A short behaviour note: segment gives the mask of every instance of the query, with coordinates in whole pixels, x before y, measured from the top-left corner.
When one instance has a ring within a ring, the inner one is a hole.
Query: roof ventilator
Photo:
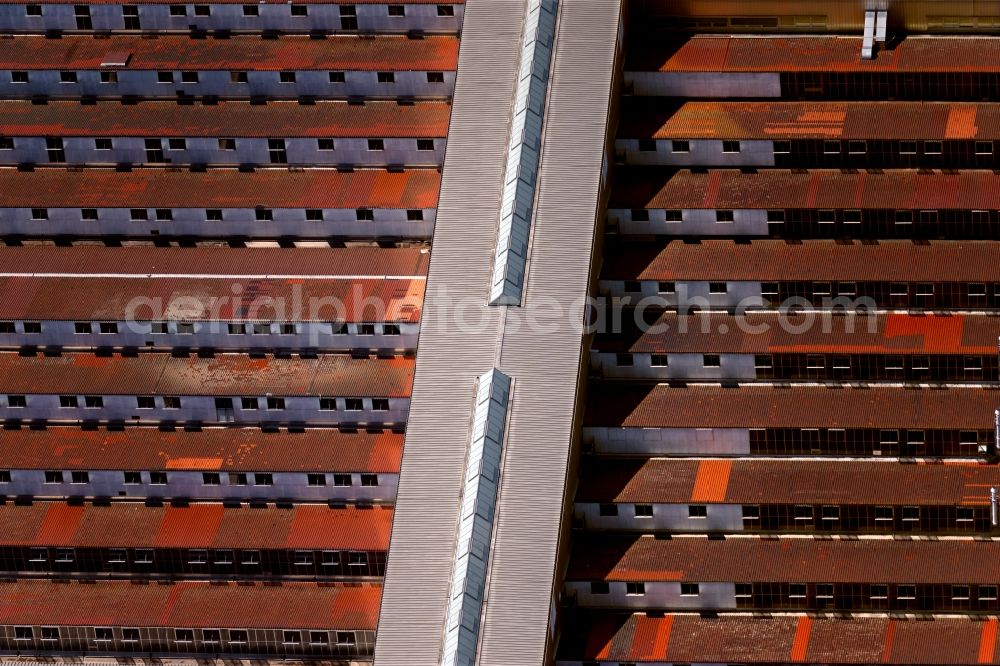
[[[520,305],[527,255],[542,137],[542,130],[551,56],[554,38],[558,0],[529,0],[525,22],[518,80],[516,90],[501,198],[501,209],[492,272],[489,305]]]
[[[865,12],[864,31],[864,35],[861,55],[862,59],[874,59],[876,54],[875,48],[877,44],[884,45],[886,41],[887,25],[887,11],[870,10]]]
[[[512,380],[496,368],[478,376],[470,445],[467,453],[456,548],[454,558],[441,664],[445,666],[471,666],[475,664],[486,582],[495,508],[499,489],[501,460]]]

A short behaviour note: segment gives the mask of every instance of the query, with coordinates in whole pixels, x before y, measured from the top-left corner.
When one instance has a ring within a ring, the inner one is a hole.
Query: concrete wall
[[[454,85],[455,72],[443,72],[444,83],[428,83],[426,71],[393,71],[394,83],[379,83],[377,71],[347,71],[344,83],[330,83],[328,70],[316,71],[288,70],[295,72],[295,83],[281,83],[279,71],[248,71],[246,83],[232,83],[229,70],[198,71],[198,83],[182,83],[180,70],[172,71],[174,83],[158,83],[158,71],[118,69],[116,83],[102,83],[98,70],[64,70],[77,72],[77,83],[60,83],[60,70],[28,71],[28,83],[12,83],[10,70],[0,70],[0,98],[27,98],[38,95],[60,98],[78,98],[82,96],[115,97],[129,95],[146,98],[161,97],[174,99],[178,94],[244,98],[263,95],[270,99],[297,98],[303,96],[322,98],[344,98],[351,96],[371,98],[422,97],[450,98]]]
[[[345,398],[337,397],[336,410],[320,410],[320,398],[315,396],[285,396],[285,409],[271,410],[266,408],[267,396],[248,396],[258,398],[258,409],[241,409],[241,395],[232,396],[234,408],[231,412],[216,409],[215,402],[216,396],[200,396],[180,395],[181,407],[177,409],[164,408],[164,396],[154,396],[154,408],[143,409],[137,408],[137,395],[103,395],[103,408],[86,408],[84,394],[77,395],[79,407],[60,407],[60,395],[40,394],[27,394],[24,408],[10,407],[7,395],[0,395],[0,419],[67,421],[75,422],[88,420],[99,421],[184,422],[255,424],[268,423],[338,424],[344,423],[389,424],[405,422],[409,404],[409,398],[388,398],[389,410],[374,411],[371,398],[363,398],[362,410],[346,410]]]
[[[734,222],[717,222],[716,209],[687,209],[681,210],[682,221],[678,222],[667,222],[666,209],[647,209],[649,221],[634,220],[630,209],[609,208],[607,221],[612,225],[617,225],[619,232],[626,235],[632,234],[645,235],[652,234],[673,236],[677,235],[696,236],[768,236],[767,211],[758,209],[733,210]]]
[[[15,334],[0,333],[0,348],[17,348],[25,346],[75,348],[91,349],[98,347],[151,347],[156,349],[211,348],[216,350],[277,349],[319,349],[332,351],[375,350],[409,351],[416,348],[420,324],[400,323],[400,335],[385,335],[385,323],[374,323],[375,335],[360,335],[360,324],[348,323],[346,334],[333,334],[330,322],[297,322],[295,334],[279,334],[279,324],[269,324],[271,333],[263,334],[254,333],[255,324],[239,323],[243,333],[229,334],[229,322],[195,322],[192,333],[178,333],[178,322],[166,321],[167,334],[151,333],[152,321],[117,321],[118,333],[107,334],[99,333],[99,322],[84,322],[47,320],[41,322],[41,334],[24,333],[24,322],[15,322]],[[92,333],[77,334],[75,327],[77,323],[90,323]]]
[[[388,17],[388,4],[356,4],[357,30],[343,30],[339,4],[308,4],[308,16],[291,16],[290,3],[247,3],[258,7],[259,17],[244,17],[241,4],[219,4],[205,3],[210,9],[210,16],[195,16],[195,3],[185,4],[186,16],[171,16],[168,2],[137,5],[141,30],[186,31],[191,29],[247,31],[276,30],[288,32],[407,32],[411,30],[446,33],[454,33],[461,30],[464,14],[464,5],[446,5],[453,8],[454,16],[438,16],[437,5],[404,4],[406,17]],[[25,4],[0,5],[0,31],[41,32],[48,30],[76,31],[77,27],[73,4],[42,3],[42,17],[26,17]],[[93,31],[124,30],[121,4],[90,5]]]
[[[607,378],[652,379],[666,380],[673,379],[708,380],[756,380],[755,360],[753,354],[718,354],[720,361],[720,367],[705,367],[703,354],[683,353],[675,353],[667,354],[668,366],[651,366],[651,354],[639,353],[632,354],[633,366],[617,366],[617,353],[592,352],[591,356],[592,366]]]
[[[717,531],[743,531],[742,505],[714,504],[705,504],[707,516],[703,518],[689,518],[689,504],[652,504],[653,517],[636,517],[634,503],[617,503],[618,516],[600,516],[600,504],[594,503],[576,502],[574,506],[574,518],[588,529],[605,529],[639,531],[667,530],[680,532],[703,533]]]
[[[697,166],[734,167],[750,166],[757,167],[775,166],[773,141],[753,140],[742,140],[740,152],[730,153],[723,153],[723,139],[690,139],[688,152],[673,152],[672,141],[659,139],[655,141],[656,151],[639,151],[639,139],[620,138],[615,140],[615,148],[618,159],[624,159],[628,164],[645,165]]]
[[[584,441],[597,453],[657,456],[662,455],[702,456],[709,455],[750,455],[750,435],[748,429],[728,428],[649,428],[588,426],[583,429]]]
[[[319,150],[316,138],[287,138],[276,132],[276,138],[284,138],[287,163],[292,166],[333,166],[344,165],[367,166],[439,166],[443,160],[446,138],[433,139],[434,150],[417,150],[417,138],[383,138],[384,150],[368,150],[367,138],[334,138],[335,150]],[[243,165],[272,165],[267,138],[235,138],[235,150],[220,150],[218,138],[232,138],[221,135],[188,137],[184,149],[170,150],[167,138],[158,139],[162,142],[163,157],[167,164],[184,165],[195,164],[236,166]],[[148,164],[145,144],[147,137],[112,137],[112,150],[96,150],[94,137],[65,137],[63,143],[66,163],[84,165]],[[50,164],[45,136],[14,137],[14,150],[0,150],[0,165]]]
[[[644,595],[627,595],[625,582],[609,582],[610,592],[606,594],[591,594],[590,589],[590,582],[566,581],[565,588],[567,594],[575,594],[580,606],[591,608],[619,608],[642,609],[646,608],[680,610],[716,609],[723,610],[736,608],[735,591],[735,583],[727,582],[700,583],[698,596],[681,595],[681,582],[646,582]]]
[[[149,470],[140,471],[142,484],[124,484],[124,472],[138,470],[101,470],[88,472],[88,483],[72,483],[71,471],[63,471],[63,483],[45,483],[45,470],[12,469],[10,473],[11,482],[0,484],[0,492],[7,496],[62,497],[78,496],[91,497],[126,497],[134,499],[155,498],[186,498],[194,500],[251,499],[306,501],[325,501],[329,500],[390,502],[394,499],[398,482],[398,474],[376,474],[377,486],[361,486],[361,472],[352,472],[350,486],[335,486],[333,472],[326,473],[326,486],[309,486],[307,472],[272,472],[273,486],[256,485],[254,472],[247,472],[247,485],[231,484],[228,472],[220,470],[206,470],[219,473],[220,485],[204,485],[203,471],[167,470],[167,484],[151,485]]]
[[[626,71],[624,75],[625,89],[636,95],[645,96],[663,96],[693,98],[776,98],[781,96],[780,74],[776,73],[733,73],[711,72],[664,72]]]
[[[650,299],[649,304],[685,307],[709,307],[713,309],[733,308],[738,306],[749,307],[763,307],[764,303],[761,293],[761,283],[748,281],[726,281],[727,290],[725,294],[710,294],[710,281],[674,281],[675,293],[660,293],[658,281],[640,281],[640,292],[625,291],[625,280],[602,280],[598,284],[601,295],[630,296],[632,304],[638,304],[644,299]]]

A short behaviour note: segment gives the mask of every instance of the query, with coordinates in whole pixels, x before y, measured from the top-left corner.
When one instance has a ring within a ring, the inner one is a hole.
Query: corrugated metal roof
[[[936,541],[876,538],[819,540],[795,537],[769,538],[742,536],[715,539],[699,536],[659,539],[653,536],[621,537],[595,534],[577,537],[566,580],[732,582],[910,583],[943,584],[1000,584],[1000,570],[993,565],[1000,553],[1000,542],[979,540],[971,538]]]
[[[381,248],[368,246],[347,248],[252,248],[198,247],[192,248],[139,246],[109,247],[84,245],[71,247],[37,246],[12,247],[0,245],[0,274],[107,275],[188,275],[251,276],[260,279],[272,276],[419,276],[426,274],[430,252],[417,248]]]
[[[161,548],[234,548],[386,551],[393,513],[391,508],[330,508],[322,504],[299,505],[293,508],[225,508],[219,503],[192,504],[186,507],[149,507],[137,502],[114,503],[108,506],[69,506],[58,503],[39,502],[29,506],[10,504],[0,505],[0,544],[7,546]]]
[[[970,281],[993,282],[997,276],[993,267],[1000,263],[1000,243],[992,241],[938,241],[922,244],[901,240],[870,243],[811,240],[794,245],[780,240],[755,240],[748,243],[709,240],[689,245],[682,241],[621,243],[610,244],[601,277],[607,280],[780,281],[840,280],[845,281],[957,282]]]
[[[54,427],[43,430],[0,430],[0,469],[124,470],[282,471],[316,472],[320,471],[398,473],[402,454],[403,435],[394,433],[343,433],[333,429],[308,429],[303,432],[265,432],[255,428],[208,428],[198,431],[166,431],[145,427],[131,427],[120,431],[86,430],[69,427]]]
[[[396,321],[419,322],[426,280],[390,279],[276,279],[190,278],[90,277],[0,276],[0,292],[8,296],[0,301],[0,320],[81,320],[146,321],[150,320],[205,321],[337,321],[360,322]],[[73,299],[64,298],[72,291]]]
[[[969,387],[941,389],[885,386],[861,388],[809,386],[786,388],[771,386],[741,386],[737,388],[723,388],[717,385],[691,385],[686,388],[671,388],[666,385],[646,386],[600,383],[591,385],[586,416],[586,425],[619,427],[708,428],[814,428],[818,427],[845,428],[993,429],[994,411],[1000,404],[1000,395],[995,390]]]
[[[743,139],[772,140],[777,139],[942,140],[946,139],[987,140],[1000,139],[1000,104],[982,103],[916,102],[686,102],[678,109],[655,98],[625,97],[622,101],[622,119],[618,137],[633,139]]]
[[[987,73],[1000,72],[1000,40],[986,36],[964,37],[945,36],[925,37],[910,36],[877,50],[874,59],[861,59],[860,55],[863,41],[862,37],[826,35],[747,37],[706,35],[693,37],[678,48],[664,39],[646,39],[629,47],[626,71],[684,72],[830,72],[853,73],[876,72],[936,72]]]
[[[31,394],[160,395],[273,395],[284,396],[303,395],[409,397],[414,361],[406,358],[378,359],[357,359],[341,355],[322,355],[315,359],[295,358],[252,358],[243,354],[219,354],[212,358],[176,358],[164,353],[146,353],[133,357],[103,357],[85,353],[68,353],[58,357],[40,356],[23,356],[13,352],[0,352],[0,393]]]
[[[135,104],[105,101],[86,106],[75,102],[51,102],[41,106],[25,100],[1,100],[0,105],[0,124],[4,136],[115,137],[324,137],[363,138],[376,137],[399,138],[443,138],[447,136],[451,104],[443,102],[420,102],[405,104],[387,101],[368,102],[360,106],[340,101],[319,101],[311,105],[302,105],[297,102],[272,101],[262,106],[240,101],[226,101],[211,105],[184,105],[173,102],[148,101]]]
[[[0,207],[178,208],[207,207],[230,208],[286,208],[345,209],[368,208],[427,209],[436,206],[441,173],[428,169],[393,172],[374,169],[358,169],[352,172],[341,172],[330,169],[312,169],[297,171],[265,169],[244,173],[233,169],[211,169],[201,173],[179,170],[137,168],[127,172],[105,169],[68,170],[55,168],[40,168],[30,172],[20,171],[14,168],[0,168]]]
[[[672,312],[664,313],[648,325],[639,326],[631,311],[622,317],[624,331],[597,335],[591,348],[601,351],[628,351],[640,353],[696,353],[781,354],[807,353],[882,354],[995,354],[1000,333],[1000,318],[984,315],[932,315],[920,316],[897,313],[866,315],[852,313],[839,315],[793,314],[773,312],[750,312],[738,315],[717,312],[682,315]]]
[[[409,5],[455,5],[460,6],[465,4],[466,0],[406,0],[400,4]],[[383,5],[388,4],[388,0],[353,0],[351,4],[360,5]],[[244,4],[242,0],[213,0],[212,4]],[[137,4],[170,4],[164,0],[140,0]],[[72,0],[46,0],[43,4],[73,4]],[[322,4],[321,0],[296,0],[295,4]],[[264,4],[277,4],[284,5],[288,4],[287,0],[262,0]],[[93,4],[122,4],[117,0],[95,0]],[[17,0],[0,0],[0,4],[17,4]]]
[[[576,502],[672,503],[711,502],[745,504],[773,503],[895,505],[989,505],[989,488],[1000,486],[1000,469],[992,465],[970,464],[905,464],[889,461],[727,460],[654,459],[640,460],[613,460],[589,458],[582,467]],[[698,482],[705,478],[716,479],[721,492],[711,498],[698,495]]]
[[[620,662],[638,662],[787,663],[791,662],[871,664],[1000,664],[1000,651],[997,644],[997,621],[993,619],[938,617],[933,620],[876,616],[841,618],[787,615],[756,617],[746,614],[725,614],[712,618],[691,614],[669,614],[658,617],[636,614],[628,616],[577,612],[564,630],[560,658]]]
[[[279,628],[375,630],[382,586],[333,584],[218,582],[142,583],[126,581],[60,582],[22,580],[18,581],[0,581],[0,625],[29,625],[227,628]]]
[[[123,70],[270,70],[366,70],[373,71],[432,70],[437,71],[452,70],[456,67],[459,41],[457,36],[432,36],[419,39],[386,35],[370,36],[340,35],[319,39],[303,36],[284,36],[277,39],[262,39],[258,36],[234,36],[224,39],[193,39],[186,35],[164,35],[152,36],[113,35],[97,39],[91,36],[66,36],[59,39],[48,39],[42,36],[14,36],[3,41],[4,48],[0,56],[0,70],[72,70],[99,69],[109,53],[131,54]]]
[[[888,170],[881,173],[862,172],[848,173],[836,170],[793,171],[767,168],[750,174],[735,170],[712,170],[707,173],[694,173],[688,170],[673,172],[647,167],[619,167],[614,173],[610,208],[689,209],[865,209],[936,210],[940,209],[987,210],[1000,208],[1000,175],[990,171],[965,171],[957,173],[921,172],[914,170]]]

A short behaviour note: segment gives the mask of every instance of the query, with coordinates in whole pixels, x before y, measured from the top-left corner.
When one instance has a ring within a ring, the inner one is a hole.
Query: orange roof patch
[[[696,502],[721,502],[725,500],[732,464],[732,460],[706,460],[699,463],[698,470],[692,492],[691,501]]]

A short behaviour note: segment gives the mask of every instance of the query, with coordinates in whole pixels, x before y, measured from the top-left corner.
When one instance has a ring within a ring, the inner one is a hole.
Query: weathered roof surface
[[[418,39],[391,35],[366,36],[340,35],[318,40],[305,36],[285,36],[278,39],[262,39],[258,36],[234,36],[224,39],[193,39],[186,35],[164,35],[154,36],[113,35],[97,39],[91,36],[67,36],[60,39],[48,39],[42,36],[17,36],[3,40],[4,49],[0,55],[0,70],[75,70],[98,69],[139,70],[257,70],[374,70],[389,71],[412,70],[452,70],[456,69],[459,40],[454,36],[435,36]],[[101,67],[109,54],[129,54],[126,67]]]
[[[888,505],[989,505],[989,488],[1000,485],[1000,469],[993,465],[969,464],[906,464],[888,461],[857,461],[680,459],[612,460],[588,458],[582,467],[576,502],[789,504]]]
[[[697,244],[686,244],[682,241],[625,243],[610,246],[601,277],[607,280],[799,281],[806,280],[932,282],[995,281],[995,267],[1000,261],[1000,243],[989,241],[939,241],[916,245],[910,241],[881,241],[877,243],[841,242],[830,240],[812,240],[793,245],[781,240],[755,240],[749,243],[708,240]]]
[[[302,105],[297,102],[272,101],[262,106],[240,101],[226,101],[211,105],[200,104],[182,105],[172,101],[150,101],[134,104],[106,101],[84,106],[76,102],[51,102],[41,106],[22,100],[1,100],[0,105],[0,124],[4,136],[115,137],[236,137],[259,138],[277,137],[408,138],[443,138],[447,135],[451,104],[443,102],[421,102],[402,104],[390,101],[367,102],[361,106],[340,101],[319,101],[311,105]]]
[[[69,353],[58,357],[22,356],[13,352],[0,352],[0,393],[28,394],[161,395],[187,395],[228,396],[273,394],[280,396],[314,395],[347,396],[409,397],[415,361],[405,358],[379,359],[357,359],[342,355],[322,355],[315,359],[293,358],[252,358],[243,354],[219,354],[212,358],[177,358],[165,353],[146,353],[133,357],[105,357],[84,353]]]
[[[863,38],[851,36],[763,37],[705,36],[694,36],[679,48],[663,39],[648,39],[627,49],[626,69],[636,71],[685,72],[827,72],[853,73],[876,72],[937,72],[992,73],[1000,72],[1000,41],[989,37],[908,37],[888,48],[878,48],[873,59],[860,59]]]
[[[14,168],[0,168],[0,207],[184,208],[303,208],[322,209],[391,208],[424,209],[436,207],[441,173],[431,169],[410,170],[397,172],[373,169],[358,169],[352,172],[342,172],[332,169],[312,169],[297,171],[282,169],[260,169],[253,172],[241,172],[234,169],[211,169],[201,173],[179,170],[139,168],[126,172],[108,169],[69,170],[56,168],[40,168],[30,172],[20,171]]]
[[[845,387],[799,386],[784,388],[772,386],[741,386],[737,388],[723,388],[717,385],[691,385],[686,388],[671,388],[666,385],[646,386],[601,383],[590,386],[586,425],[618,427],[715,428],[796,428],[800,427],[863,428],[993,429],[994,411],[1000,403],[1000,394],[993,390],[972,387],[940,389],[889,387],[850,388]]]
[[[135,583],[126,581],[60,582],[21,580],[17,581],[0,581],[0,625],[92,626],[232,628],[375,629],[382,586],[299,583],[268,584],[264,583],[228,582]]]
[[[1000,319],[991,316],[958,314],[917,316],[900,313],[869,315],[850,314],[834,315],[828,313],[809,315],[768,312],[749,312],[739,315],[716,312],[685,315],[668,312],[640,326],[631,310],[625,313],[622,332],[599,334],[591,347],[601,351],[628,351],[640,353],[720,353],[763,354],[824,353],[900,355],[907,354],[995,354],[1000,333]]]
[[[192,248],[140,246],[113,247],[93,246],[60,247],[48,246],[33,246],[15,247],[1,246],[0,251],[0,275],[93,275],[249,276],[260,279],[274,276],[312,277],[319,276],[425,276],[430,252],[417,248],[382,248],[372,247],[330,248],[252,248],[198,247]]]
[[[619,537],[595,534],[577,537],[566,576],[567,580],[734,582],[774,582],[980,584],[1000,584],[1000,570],[993,564],[1000,555],[1000,542],[963,539],[934,541],[884,538],[816,540],[811,537],[762,538],[757,536],[731,536],[724,539],[712,539],[702,536],[676,536],[671,539],[659,539],[653,536]]]
[[[404,435],[390,432],[368,433],[344,433],[334,429],[307,429],[302,432],[265,432],[256,428],[207,428],[197,431],[167,431],[146,427],[131,427],[119,431],[87,430],[71,427],[51,427],[44,430],[0,430],[0,469],[65,470],[153,470],[243,472],[350,472],[399,473]]]
[[[878,102],[687,102],[678,108],[658,98],[633,98],[624,98],[618,137],[633,139],[744,139],[771,140],[775,139],[942,140],[1000,140],[1000,104],[986,103],[908,102],[902,101]]]
[[[51,277],[27,275],[0,278],[0,292],[6,296],[0,302],[0,320],[35,320],[192,321],[334,321],[367,322],[389,321],[418,322],[426,283],[425,279],[288,279],[272,278],[250,279],[220,277],[182,278],[102,277]],[[71,291],[73,299],[64,298]]]
[[[848,173],[837,170],[792,171],[777,169],[763,169],[753,173],[722,169],[701,173],[682,170],[673,175],[669,171],[648,167],[618,167],[614,173],[610,208],[691,209],[841,209],[936,210],[940,209],[985,210],[1000,208],[1000,175],[990,171],[965,171],[957,173],[927,172],[912,170],[887,170],[881,173],[866,172]]]
[[[466,0],[406,0],[401,4],[408,5],[464,5]],[[388,4],[387,0],[354,0],[351,4],[360,5],[371,5]],[[243,4],[243,0],[214,0],[209,4]],[[172,4],[167,0],[140,0],[139,4]],[[73,0],[46,0],[43,4],[74,4]],[[264,4],[288,5],[287,0],[263,0]],[[96,0],[93,4],[121,4],[120,0]],[[321,0],[296,0],[295,4],[322,4]],[[20,0],[0,0],[0,4],[17,4]]]
[[[65,503],[40,502],[27,506],[7,504],[0,506],[0,542],[5,546],[34,546],[96,548],[226,548],[385,551],[388,547],[393,512],[391,508],[330,508],[323,504],[307,504],[289,508],[224,508],[221,503],[198,503],[187,506],[148,507],[139,502],[117,502],[108,506],[84,505],[72,506]]]
[[[996,619],[937,617],[933,621],[875,616],[846,618],[814,617],[802,615],[777,615],[773,617],[754,617],[748,614],[723,614],[713,619],[695,614],[669,614],[659,617],[636,614],[627,616],[605,613],[577,613],[567,625],[560,646],[560,658],[622,662],[648,662],[779,663],[800,662],[834,664],[1000,664],[1000,647],[997,643],[998,623]]]

